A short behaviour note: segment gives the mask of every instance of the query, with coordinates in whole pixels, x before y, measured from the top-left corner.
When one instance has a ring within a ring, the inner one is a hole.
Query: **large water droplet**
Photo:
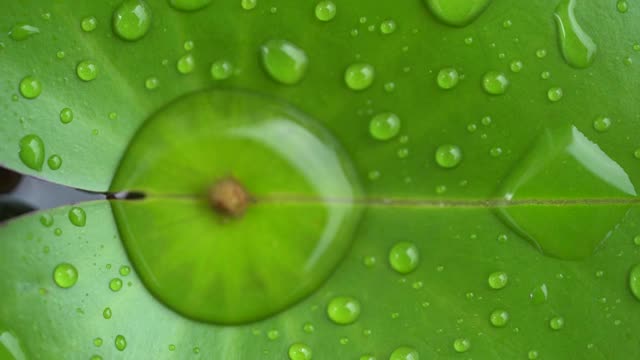
[[[563,317],[557,316],[558,317],[553,317],[549,322],[549,327],[553,330],[559,330],[563,328],[565,324],[565,321]]]
[[[456,352],[461,353],[467,352],[470,348],[471,347],[471,343],[469,339],[465,338],[459,338],[454,340],[453,347]]]
[[[72,265],[68,263],[61,263],[55,267],[53,274],[54,281],[59,287],[64,288],[69,288],[73,287],[76,283],[78,279],[78,272],[76,268]]]
[[[373,138],[378,140],[385,141],[391,139],[396,136],[399,132],[401,127],[401,123],[399,118],[396,114],[392,113],[381,113],[374,116],[371,120],[369,126],[369,130],[370,134]]]
[[[307,345],[302,343],[295,343],[290,346],[288,351],[289,359],[292,360],[312,360],[312,352],[311,348]]]
[[[261,47],[261,57],[263,66],[269,75],[275,80],[288,85],[292,85],[301,81],[306,72],[308,64],[308,59],[305,52],[294,44],[285,40],[270,40]]]
[[[508,322],[510,317],[508,312],[504,310],[499,309],[492,312],[490,316],[490,323],[495,327],[502,327],[506,326]]]
[[[233,65],[229,61],[225,60],[220,60],[215,62],[211,66],[210,71],[211,75],[214,80],[224,80],[230,78],[233,73]]]
[[[413,243],[407,242],[399,242],[392,247],[389,253],[389,262],[393,270],[402,274],[407,274],[415,270],[419,264],[420,257],[418,248]]]
[[[24,165],[32,169],[37,171],[41,171],[44,163],[45,157],[45,147],[44,143],[40,137],[34,134],[24,136],[19,143],[20,150],[19,151],[19,156]]]
[[[211,0],[169,0],[170,5],[174,8],[178,10],[185,11],[193,11],[201,9],[205,7],[211,3]]]
[[[597,50],[597,46],[591,38],[581,27],[577,21],[574,12],[576,0],[562,0],[555,9],[554,16],[556,21],[561,51],[566,62],[571,66],[577,68],[585,68],[589,66],[593,63]]]
[[[22,41],[27,39],[33,35],[40,33],[40,29],[34,26],[22,23],[20,23],[13,26],[8,35],[14,40],[18,41]]]
[[[598,116],[593,122],[593,126],[595,130],[602,133],[608,131],[612,123],[611,119],[607,117],[603,116]]]
[[[449,169],[455,167],[459,165],[463,158],[462,151],[459,146],[450,144],[446,144],[438,147],[435,153],[435,158],[436,162],[440,167]]]
[[[327,315],[335,324],[345,325],[354,323],[359,317],[361,310],[359,301],[351,297],[336,297],[330,301],[327,307]]]
[[[326,22],[331,20],[335,17],[337,10],[336,6],[334,2],[329,0],[325,0],[318,2],[315,8],[315,15],[318,20]]]
[[[42,85],[39,79],[38,79],[33,76],[25,76],[21,81],[19,85],[19,90],[23,97],[30,99],[35,99],[41,94],[42,90]]]
[[[115,338],[114,344],[117,350],[119,351],[123,351],[125,350],[127,346],[127,342],[125,337],[122,335],[117,335]]]
[[[454,88],[458,84],[459,80],[459,74],[455,68],[445,68],[440,70],[437,76],[437,83],[439,87],[446,90]]]
[[[495,71],[491,71],[484,74],[482,82],[483,88],[488,94],[493,95],[503,95],[509,87],[510,83],[508,79],[504,73]]]
[[[73,121],[74,116],[73,111],[69,108],[65,108],[60,111],[59,119],[60,117],[60,122],[64,124],[67,124]]]
[[[113,28],[116,34],[124,40],[133,41],[140,39],[147,33],[151,25],[152,16],[150,7],[145,0],[124,0],[115,11],[113,15]]]
[[[369,87],[373,83],[375,76],[375,70],[373,66],[365,63],[356,63],[351,65],[346,69],[344,77],[346,85],[351,89],[356,91],[363,90]]]
[[[629,287],[632,293],[636,298],[636,299],[640,301],[640,264],[634,266],[631,270],[629,274]]]
[[[195,60],[194,56],[190,53],[187,53],[179,58],[176,64],[176,68],[178,72],[184,75],[188,74],[193,72],[195,68]]]
[[[508,283],[508,276],[505,272],[499,271],[500,272],[495,272],[490,274],[488,278],[488,284],[492,289],[496,289],[496,290],[504,288]]]
[[[69,210],[68,215],[68,217],[71,223],[75,226],[80,227],[84,227],[86,223],[86,214],[84,210],[82,208],[78,207],[73,207]]]
[[[92,81],[97,77],[98,73],[98,68],[96,63],[92,60],[86,60],[79,62],[76,68],[77,77],[84,81]]]
[[[391,354],[388,360],[419,360],[419,354],[417,350],[413,348],[405,346],[403,346],[396,348]]]
[[[91,32],[95,30],[97,26],[97,19],[93,16],[88,16],[90,17],[86,17],[81,20],[81,29],[86,32]]]
[[[490,4],[491,0],[424,0],[435,17],[444,23],[449,25],[461,27],[469,24],[475,20],[487,7]]]

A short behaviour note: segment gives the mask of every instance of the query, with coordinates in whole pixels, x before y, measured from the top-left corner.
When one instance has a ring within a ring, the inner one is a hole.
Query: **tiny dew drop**
[[[563,317],[558,317],[560,316],[556,317],[553,317],[549,322],[549,327],[553,330],[559,330],[563,328],[565,324],[565,321]]]
[[[36,78],[32,76],[25,76],[20,82],[19,86],[19,90],[22,96],[27,99],[35,99],[41,94],[42,90],[42,85],[40,81]]]
[[[47,228],[52,226],[54,222],[54,219],[52,215],[47,213],[40,215],[40,222],[44,227],[48,227]]]
[[[596,131],[601,132],[606,132],[610,127],[612,123],[611,119],[607,117],[603,116],[598,116],[593,122],[593,126]]]
[[[250,10],[254,9],[257,5],[257,0],[241,0],[241,7],[245,10]]]
[[[307,345],[302,343],[295,343],[290,346],[288,351],[288,355],[290,360],[312,360],[312,352],[311,348]]]
[[[371,86],[374,80],[375,76],[375,70],[373,66],[369,64],[363,63],[356,63],[347,67],[345,72],[344,79],[346,84],[350,89],[358,91],[363,90]]]
[[[40,137],[34,134],[24,136],[19,143],[19,156],[24,165],[32,169],[37,171],[41,171],[44,163],[45,155],[45,148],[44,143]]]
[[[19,24],[14,25],[10,31],[9,36],[14,40],[18,41],[22,41],[27,39],[33,35],[41,33],[40,32],[39,28],[31,25],[22,23],[17,23]]]
[[[381,113],[374,116],[371,120],[369,126],[369,130],[370,134],[374,139],[384,141],[391,139],[398,135],[401,127],[401,122],[399,118],[396,114],[387,112],[388,113]]]
[[[91,32],[95,30],[97,26],[97,19],[93,16],[88,16],[90,17],[86,17],[81,20],[81,29],[86,32]]]
[[[459,75],[458,71],[454,68],[444,68],[439,71],[437,78],[437,82],[438,86],[442,89],[448,90],[454,88],[458,84],[459,80]]]
[[[492,312],[490,316],[490,320],[491,324],[495,327],[505,327],[508,322],[510,317],[508,312],[504,310],[499,309]]]
[[[335,17],[337,10],[336,6],[334,2],[329,0],[325,0],[318,2],[315,8],[315,15],[318,20],[326,22],[331,20]]]
[[[542,71],[540,75],[541,79],[546,80],[547,80],[551,77],[551,73],[548,71]]]
[[[274,329],[267,332],[267,338],[272,341],[278,339],[280,336],[280,334],[278,330],[277,330]]]
[[[109,287],[113,292],[117,292],[120,291],[123,285],[123,283],[121,279],[117,278],[113,278],[109,283]]]
[[[629,277],[629,286],[632,293],[636,298],[636,299],[640,301],[640,264],[638,264],[633,267],[630,272]],[[638,236],[635,237],[638,238]]]
[[[69,288],[73,287],[76,283],[78,279],[78,272],[76,268],[72,265],[68,263],[61,263],[55,267],[53,274],[53,278],[56,285],[62,288]]]
[[[124,40],[133,41],[140,39],[148,32],[151,24],[151,7],[143,0],[124,0],[115,11],[113,15],[113,28],[115,33]]]
[[[503,149],[500,147],[499,147],[495,146],[497,147],[492,147],[489,152],[490,156],[495,157],[500,157],[503,153]]]
[[[212,0],[169,0],[170,5],[174,8],[178,10],[185,11],[193,11],[201,9],[207,6]]]
[[[233,73],[233,65],[229,61],[225,60],[218,60],[211,65],[210,71],[211,75],[214,80],[224,80],[230,78]]]
[[[179,58],[177,62],[176,67],[179,73],[183,74],[187,74],[192,73],[195,67],[195,60],[192,54],[188,53]]]
[[[118,116],[119,115],[115,112],[111,112],[108,114],[108,118],[111,120],[117,120]]]
[[[195,46],[194,42],[192,40],[188,40],[184,42],[183,47],[185,51],[192,51]]]
[[[543,49],[540,49],[536,50],[536,57],[538,57],[540,59],[545,58],[547,54],[547,50],[542,48]]]
[[[392,247],[389,253],[389,262],[392,269],[401,274],[407,274],[415,270],[419,264],[420,259],[419,250],[413,243],[407,242],[399,242]]]
[[[391,19],[390,19],[383,21],[380,25],[380,32],[383,34],[391,34],[396,31],[397,26],[396,22]]]
[[[126,349],[127,343],[126,338],[122,335],[117,335],[114,342],[115,346],[118,351],[123,351]]]
[[[303,331],[308,334],[310,334],[314,332],[315,330],[315,328],[313,324],[309,323],[305,323],[303,327]]]
[[[535,360],[539,358],[539,352],[536,350],[530,350],[527,355],[528,359],[531,360]]]
[[[112,311],[111,308],[107,307],[103,310],[103,315],[104,319],[111,319],[112,315]]]
[[[557,87],[553,87],[548,90],[547,95],[548,99],[553,102],[557,102],[561,100],[564,94],[562,88]]]
[[[490,274],[488,278],[488,282],[489,286],[493,289],[501,289],[505,287],[507,285],[508,281],[508,275],[504,272],[495,272],[491,274]]]
[[[453,347],[456,352],[461,353],[467,352],[470,348],[471,347],[471,343],[469,339],[465,338],[459,338],[454,340]]]
[[[327,307],[327,314],[330,320],[339,325],[346,325],[354,323],[360,315],[361,309],[359,301],[351,297],[342,296],[333,298],[329,303]]]
[[[292,85],[301,81],[305,74],[308,66],[308,59],[306,53],[300,48],[291,42],[284,40],[270,40],[261,46],[261,59],[264,68],[273,79],[281,83],[288,85]]]
[[[435,153],[435,158],[436,162],[440,167],[449,169],[458,166],[462,160],[463,156],[461,148],[456,145],[446,144],[438,147]]]
[[[62,233],[62,229],[58,228],[57,228],[55,229],[54,230],[54,235],[57,236],[61,236],[63,232]]]
[[[78,207],[73,207],[69,210],[68,215],[68,217],[71,223],[75,226],[80,227],[84,227],[86,223],[86,214],[84,210],[82,208]]]
[[[515,60],[511,62],[510,66],[510,70],[515,73],[519,73],[523,68],[524,66],[522,61],[518,60]]]
[[[74,117],[74,114],[71,108],[64,108],[60,111],[59,118],[60,118],[60,122],[64,124],[68,124],[73,121]]]
[[[403,346],[396,348],[391,354],[388,360],[419,360],[419,354],[417,350],[413,348],[405,346]]]
[[[126,276],[130,274],[131,268],[128,266],[124,265],[122,266],[121,266],[119,270],[119,274],[122,276]]]
[[[103,339],[99,337],[97,339],[96,337],[93,341],[94,346],[99,347],[101,347],[103,343]]]
[[[56,57],[59,59],[63,59],[65,56],[65,52],[61,50],[60,50],[56,52]]]
[[[154,90],[158,88],[160,83],[159,79],[157,77],[153,76],[149,77],[145,80],[145,88],[148,90]]]
[[[84,60],[77,64],[76,70],[77,77],[86,82],[94,80],[98,74],[98,68],[96,63],[92,60]]]
[[[62,159],[59,155],[55,154],[51,156],[50,156],[47,162],[48,165],[51,170],[58,170],[62,165]]]
[[[503,95],[509,87],[510,83],[508,79],[504,73],[495,71],[491,71],[486,73],[483,77],[482,84],[485,92],[491,95]]]
[[[176,350],[176,345],[172,344],[171,344],[168,346],[168,350],[173,352],[174,351]]]

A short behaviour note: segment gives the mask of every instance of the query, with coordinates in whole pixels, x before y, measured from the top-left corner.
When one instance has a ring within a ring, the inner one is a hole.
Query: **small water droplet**
[[[170,6],[177,10],[186,11],[195,11],[203,8],[207,6],[212,0],[169,0]]]
[[[491,71],[484,74],[482,82],[483,88],[485,92],[491,95],[503,95],[509,87],[510,83],[508,79],[504,73],[496,71]]]
[[[126,338],[122,335],[117,335],[114,342],[115,346],[118,351],[123,351],[126,349],[127,343]]]
[[[306,53],[300,48],[291,42],[284,40],[271,40],[261,46],[261,59],[264,68],[273,79],[283,84],[292,85],[301,81],[306,72],[308,64],[308,59]]]
[[[606,132],[610,127],[612,123],[611,119],[605,116],[598,116],[593,122],[593,126],[596,131],[601,132]]]
[[[82,208],[78,207],[73,207],[69,210],[68,215],[68,217],[71,223],[75,226],[80,227],[84,227],[86,223],[86,214],[84,210]]]
[[[62,229],[58,228],[57,228],[55,229],[54,230],[54,235],[59,237],[59,235],[60,237],[63,233]]]
[[[199,354],[200,352],[200,348],[198,347],[194,347],[192,350],[193,353],[195,354]]]
[[[58,170],[62,165],[62,159],[59,155],[55,154],[51,156],[50,156],[47,162],[48,165],[51,170]]]
[[[257,0],[241,0],[241,7],[245,10],[250,10],[254,9],[257,5]]]
[[[160,83],[159,79],[157,77],[153,76],[149,77],[145,80],[145,88],[149,90],[154,90],[158,88]]]
[[[387,93],[391,93],[395,91],[396,87],[396,84],[393,82],[388,82],[384,84],[384,89]]]
[[[589,66],[593,63],[597,50],[597,46],[589,36],[581,27],[577,21],[574,12],[575,4],[575,0],[562,0],[555,9],[554,16],[556,21],[561,51],[566,62],[571,66],[577,68],[585,68]]]
[[[66,124],[67,124],[73,121],[74,117],[74,115],[73,111],[69,108],[64,108],[60,111],[59,118],[61,123]]]
[[[267,338],[272,341],[278,339],[280,336],[280,334],[278,330],[273,329],[267,332]]]
[[[60,50],[56,52],[56,57],[59,59],[63,59],[65,56],[65,52],[61,50]]]
[[[547,50],[543,48],[536,50],[536,57],[540,59],[545,58],[547,54]]]
[[[396,348],[391,354],[388,360],[419,360],[419,354],[417,350],[413,348],[405,346],[403,346]]]
[[[14,25],[10,31],[9,36],[14,40],[19,41],[23,41],[36,34],[39,34],[40,32],[39,28],[28,24],[23,23],[19,23]]]
[[[535,360],[539,358],[539,352],[536,350],[530,350],[527,355],[529,360]]]
[[[495,157],[499,157],[503,154],[503,150],[501,147],[495,146],[497,147],[492,147],[489,152],[490,156]]]
[[[368,354],[366,354],[361,356],[360,356],[359,360],[376,360],[376,357],[372,355]]]
[[[365,63],[356,63],[351,65],[347,68],[345,72],[344,79],[346,84],[350,89],[358,91],[363,90],[371,86],[374,80],[375,76],[375,70],[373,66]]]
[[[121,279],[117,278],[113,278],[109,283],[109,287],[113,292],[117,292],[120,291],[123,285],[123,283]]]
[[[628,2],[625,0],[618,0],[616,4],[616,7],[619,13],[627,13],[628,11]]]
[[[549,327],[553,330],[559,330],[563,328],[565,324],[565,321],[563,317],[556,316],[558,317],[553,317],[549,322]]]
[[[635,158],[640,160],[640,148],[639,148],[635,150],[633,154]]]
[[[540,75],[541,79],[546,80],[550,78],[551,77],[551,73],[548,71],[542,71]]]
[[[468,0],[462,1],[440,0],[424,0],[434,16],[447,25],[462,27],[471,23],[488,7],[492,0]]]
[[[81,20],[81,29],[86,32],[90,32],[94,31],[97,27],[98,22],[97,21],[96,17],[92,16],[88,16],[90,17],[86,17]]]
[[[359,301],[351,297],[342,296],[333,298],[329,303],[327,307],[327,314],[330,320],[337,324],[346,325],[354,323],[360,315],[361,309]]]
[[[634,266],[631,270],[629,274],[629,286],[632,293],[636,298],[636,299],[640,301],[640,264]]]
[[[111,319],[112,315],[112,312],[111,308],[107,307],[103,310],[103,318],[109,320],[107,319]]]
[[[315,330],[315,328],[313,324],[309,323],[305,323],[303,327],[303,331],[308,334],[310,334],[314,332]]]
[[[502,289],[507,285],[508,281],[508,276],[505,272],[499,271],[501,272],[495,272],[489,275],[488,280],[488,284],[490,288],[498,290],[498,289]]]
[[[73,287],[76,283],[78,279],[78,272],[76,268],[72,265],[68,263],[61,263],[54,268],[53,277],[55,284],[61,288],[69,288]]]
[[[98,68],[96,63],[92,60],[84,60],[77,64],[76,71],[77,77],[86,82],[94,80],[98,74]]]
[[[471,347],[471,343],[469,339],[465,338],[458,338],[454,340],[453,347],[456,352],[461,353],[467,352],[470,348]]]
[[[523,68],[524,66],[522,61],[518,60],[513,60],[510,65],[510,70],[515,73],[519,73]]]
[[[47,213],[40,215],[40,223],[45,227],[50,227],[53,225],[54,221],[54,219],[52,215]]]
[[[391,34],[396,31],[397,27],[397,25],[395,21],[391,19],[388,19],[383,21],[380,25],[380,32],[383,34],[388,35],[386,34]]]
[[[463,158],[462,149],[456,145],[446,144],[440,146],[436,149],[435,156],[436,163],[441,167],[449,169],[454,168],[459,165]]]
[[[94,346],[99,347],[100,347],[103,345],[103,341],[102,338],[98,337],[93,340],[93,342]]]
[[[633,239],[634,244],[638,246],[640,246],[640,235],[636,235]]]
[[[454,88],[458,83],[460,78],[458,72],[455,68],[444,68],[439,71],[437,78],[437,83],[440,88],[446,90]]]
[[[500,309],[492,312],[490,316],[490,320],[491,324],[495,327],[504,327],[506,326],[508,322],[510,317],[508,312],[504,310]]]
[[[370,134],[374,139],[384,141],[391,139],[398,135],[401,127],[401,123],[399,118],[396,114],[387,112],[388,113],[381,113],[374,116],[371,120],[369,126],[369,130]]]
[[[189,53],[188,53],[179,58],[177,62],[176,67],[179,73],[184,74],[188,74],[192,72],[195,68],[195,59],[193,55]]]
[[[35,99],[41,94],[42,90],[42,85],[40,81],[33,76],[25,76],[20,82],[19,86],[19,90],[22,96],[27,99]]]
[[[292,360],[312,360],[312,352],[311,348],[307,345],[302,343],[295,343],[290,346],[288,351],[289,359]]]
[[[143,0],[124,0],[115,11],[113,15],[113,29],[118,36],[124,40],[133,41],[141,39],[148,31],[151,25],[151,7]]]
[[[131,270],[131,268],[130,267],[126,265],[122,265],[119,270],[119,274],[122,276],[126,276],[130,274]]]
[[[474,39],[472,38],[474,37],[467,37],[464,39],[464,43],[467,45],[469,45],[473,44]]]
[[[19,143],[19,156],[24,165],[31,169],[38,171],[41,171],[44,163],[45,155],[45,147],[44,143],[40,137],[34,134],[24,136]]]
[[[211,65],[210,71],[211,75],[214,80],[224,80],[230,78],[233,73],[233,65],[229,61],[225,60],[218,60]]]
[[[392,269],[401,274],[407,274],[415,270],[419,264],[420,258],[418,249],[415,244],[408,242],[399,242],[392,247],[389,253],[389,262]]]
[[[561,100],[563,98],[564,92],[563,94],[563,89],[558,87],[553,87],[548,90],[547,95],[548,99],[553,102],[557,102]]]
[[[99,355],[95,355],[91,356],[90,360],[103,360],[103,358]]]

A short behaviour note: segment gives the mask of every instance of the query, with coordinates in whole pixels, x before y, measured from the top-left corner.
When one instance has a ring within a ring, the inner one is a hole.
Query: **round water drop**
[[[245,10],[250,10],[254,9],[257,5],[257,0],[241,0],[241,7]]]
[[[549,321],[549,325],[552,330],[559,330],[563,328],[565,323],[565,321],[563,317],[554,317]]]
[[[508,281],[508,275],[504,272],[495,272],[491,274],[490,274],[488,278],[488,282],[489,286],[493,289],[501,289],[505,287],[507,285]]]
[[[458,84],[459,80],[459,74],[456,69],[452,68],[445,68],[440,70],[437,76],[437,83],[439,87],[446,90],[454,88]]]
[[[109,283],[109,287],[112,291],[116,292],[120,291],[123,285],[123,283],[121,279],[117,278],[113,278]]]
[[[65,56],[65,52],[61,50],[56,52],[56,57],[59,59],[63,59]]]
[[[71,223],[75,226],[80,227],[84,227],[86,223],[86,214],[84,210],[82,208],[78,207],[73,207],[69,210],[68,215],[68,217]]]
[[[399,242],[392,247],[389,253],[389,262],[393,270],[402,274],[407,274],[415,270],[419,264],[420,257],[418,248],[413,243],[407,242]]]
[[[45,148],[44,143],[40,137],[34,134],[24,136],[19,143],[19,156],[24,165],[31,169],[38,171],[41,171],[44,163],[45,155]]]
[[[178,10],[185,11],[193,11],[201,9],[205,7],[210,4],[211,0],[169,0],[170,5],[174,8]]]
[[[471,343],[469,339],[465,338],[459,338],[454,340],[453,347],[456,352],[461,353],[467,352],[470,348],[471,347]]]
[[[305,323],[303,327],[303,331],[308,334],[310,334],[314,332],[315,330],[315,328],[313,324],[309,323]]]
[[[603,116],[598,116],[593,122],[593,126],[596,131],[601,132],[606,132],[610,127],[612,123],[611,119],[607,117]]]
[[[361,356],[360,356],[359,360],[376,360],[376,357],[372,355],[366,354]]]
[[[187,74],[192,73],[195,67],[195,60],[192,54],[188,53],[190,54],[186,54],[179,58],[177,62],[176,67],[179,73],[183,74]]]
[[[356,63],[351,65],[347,68],[345,72],[344,79],[346,84],[350,89],[358,91],[363,90],[371,86],[374,80],[375,76],[375,70],[373,66],[369,64],[363,63]]]
[[[436,162],[440,167],[449,169],[458,166],[462,160],[463,156],[461,148],[456,145],[446,144],[438,147],[435,153],[435,158]]]
[[[640,148],[639,148],[635,150],[633,154],[633,155],[635,158],[640,160]]]
[[[66,124],[67,124],[73,121],[74,117],[74,115],[73,111],[69,108],[65,108],[60,111],[59,118],[61,123]]]
[[[274,340],[278,339],[280,335],[278,330],[274,330],[276,329],[268,331],[267,336],[268,339],[273,341]]]
[[[447,25],[462,27],[472,23],[488,7],[492,0],[424,0],[434,16]]]
[[[337,10],[336,6],[334,2],[329,0],[325,0],[318,2],[315,8],[315,15],[318,20],[326,22],[331,20],[335,17]]]
[[[503,95],[509,87],[510,83],[508,79],[504,73],[495,71],[491,71],[486,73],[483,77],[482,84],[484,89],[488,94],[493,95]]]
[[[78,77],[82,80],[87,82],[93,80],[97,77],[98,73],[98,69],[97,65],[94,61],[90,60],[85,60],[77,64],[76,71]]]
[[[168,350],[171,351],[175,351],[176,349],[176,345],[172,344],[171,343],[168,347]]]
[[[114,342],[115,346],[118,351],[123,351],[126,349],[127,343],[126,338],[122,335],[117,335]]]
[[[51,170],[58,170],[62,165],[62,159],[59,155],[55,154],[51,156],[50,156],[47,162],[48,165]]]
[[[490,320],[491,324],[495,327],[505,327],[508,322],[510,317],[508,312],[504,310],[496,310],[492,312],[490,316]]]
[[[31,25],[22,23],[17,23],[19,24],[14,25],[10,31],[9,36],[14,40],[18,41],[22,41],[27,39],[33,35],[41,33],[40,32],[39,28]]]
[[[640,301],[640,264],[638,264],[633,267],[630,272],[629,277],[629,287],[632,293],[636,298],[636,299]]]
[[[640,235],[636,235],[633,239],[633,243],[638,246],[640,246]]]
[[[626,13],[628,10],[628,2],[625,0],[618,0],[616,4],[616,7],[619,13]]]
[[[193,41],[192,40],[188,40],[184,42],[183,47],[185,51],[189,51],[193,50],[193,49],[195,45]]]
[[[126,276],[130,274],[131,270],[132,269],[128,266],[125,265],[121,266],[119,270],[119,274],[122,276]]]
[[[95,355],[91,356],[90,360],[103,360],[103,358],[99,355]]]
[[[112,312],[111,308],[107,307],[103,310],[103,318],[108,320],[109,319],[112,317]]]
[[[261,47],[261,57],[263,66],[269,75],[275,80],[283,84],[292,85],[301,81],[306,72],[308,64],[308,59],[306,53],[300,48],[288,41],[284,40],[270,40]]]
[[[225,60],[218,60],[211,65],[210,71],[211,75],[214,80],[224,80],[230,78],[233,73],[233,65],[229,61]]]
[[[97,26],[97,19],[93,16],[88,16],[90,17],[86,17],[81,20],[81,29],[86,32],[91,32],[95,30]]]
[[[102,338],[98,338],[100,337],[93,339],[94,346],[99,347],[101,347],[103,343],[103,342]]]
[[[295,343],[289,347],[288,354],[290,360],[312,360],[312,352],[311,348],[307,345],[302,343]]]
[[[523,68],[524,66],[522,61],[518,60],[515,60],[511,62],[510,66],[510,70],[515,73],[519,73]]]
[[[535,360],[539,358],[539,352],[536,350],[530,350],[527,355],[528,359],[531,360]]]
[[[158,88],[160,83],[159,79],[157,77],[153,76],[149,77],[145,80],[145,88],[149,90],[154,90]]]
[[[557,102],[561,100],[564,94],[562,88],[557,87],[553,87],[548,90],[547,95],[548,99],[553,102]]]
[[[370,135],[375,139],[379,140],[384,141],[388,140],[398,135],[401,127],[401,122],[399,118],[396,114],[392,113],[381,113],[374,116],[371,120],[369,126]]]
[[[546,49],[540,49],[536,50],[536,57],[539,57],[537,58],[541,59],[545,57],[546,57],[547,53]]]
[[[62,288],[69,288],[73,287],[76,283],[78,279],[78,272],[76,268],[72,265],[68,263],[61,263],[55,267],[53,274],[53,278],[56,285]]]
[[[124,40],[133,41],[140,39],[148,32],[151,24],[151,7],[143,0],[124,0],[115,11],[113,15],[113,28],[116,34]]]
[[[419,360],[419,354],[416,349],[410,347],[404,346],[403,346],[396,348],[391,354],[388,360]]]
[[[361,310],[359,301],[351,297],[336,297],[330,301],[327,307],[327,315],[335,324],[346,325],[354,323],[359,317]]]
[[[492,147],[489,152],[490,156],[495,157],[500,157],[503,153],[503,149],[500,147]]]
[[[390,34],[396,31],[397,25],[395,21],[391,19],[389,19],[384,21],[380,24],[380,32],[383,34]]]
[[[42,90],[42,85],[40,81],[36,78],[32,76],[25,76],[21,81],[19,85],[19,90],[21,94],[24,98],[31,99],[35,99],[41,94]]]
[[[41,215],[39,220],[42,225],[46,227],[50,227],[53,225],[54,221],[53,215],[46,213],[42,215]]]

